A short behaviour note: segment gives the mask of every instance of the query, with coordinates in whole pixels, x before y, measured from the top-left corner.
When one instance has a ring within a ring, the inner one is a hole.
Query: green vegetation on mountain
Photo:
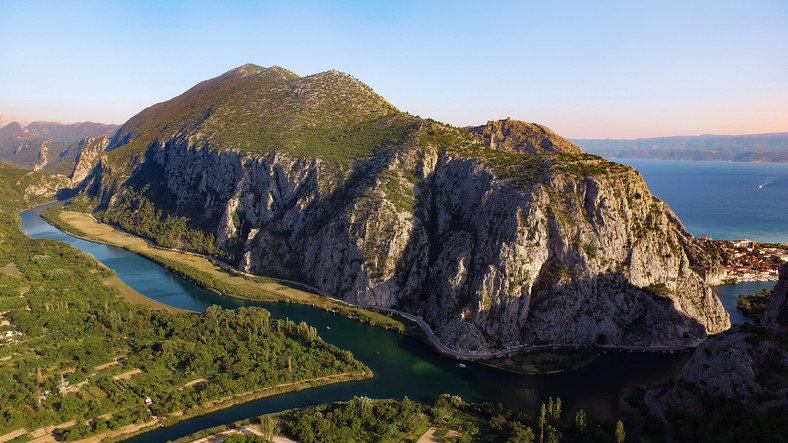
[[[200,230],[187,227],[189,220],[185,217],[172,216],[159,210],[143,195],[137,195],[133,192],[128,192],[123,194],[115,204],[104,213],[103,220],[133,234],[150,239],[160,246],[167,248],[186,250],[223,258],[224,254],[215,247],[213,235],[207,234]]]
[[[738,296],[737,304],[737,308],[749,317],[756,321],[760,320],[764,313],[766,305],[773,290],[767,289],[763,289],[755,294],[749,294],[743,293]]]
[[[300,290],[295,287],[283,285],[271,279],[246,275],[237,272],[210,259],[176,251],[156,247],[141,239],[129,236],[107,225],[96,222],[86,214],[62,211],[63,205],[54,205],[43,210],[41,214],[45,220],[62,230],[80,238],[124,248],[140,255],[200,286],[230,297],[267,302],[285,302],[306,304],[354,320],[387,329],[419,335],[422,331],[412,323],[391,313],[349,305],[330,298],[315,294],[308,289]],[[79,200],[75,204],[73,199],[67,209],[85,211],[91,205],[86,200]]]
[[[765,412],[752,408],[742,407],[739,401],[712,396],[702,398],[704,412],[691,412],[674,408],[667,411],[666,416],[672,425],[674,432],[680,441],[703,443],[732,442],[748,441],[757,442],[781,442],[788,441],[788,407],[784,406],[773,408]]]
[[[560,342],[624,344],[683,343],[685,334],[697,338],[729,327],[726,312],[700,280],[719,271],[719,264],[697,245],[671,212],[651,194],[636,170],[588,154],[543,126],[506,119],[475,128],[458,128],[400,112],[353,76],[333,71],[302,77],[284,69],[246,65],[199,84],[177,97],[144,110],[121,127],[107,148],[81,169],[92,168],[74,201],[99,219],[164,246],[212,255],[245,272],[299,281],[361,305],[398,306],[426,319],[449,345],[477,350],[516,344]],[[583,297],[586,308],[577,310],[571,327],[557,327],[564,319],[558,311]],[[601,321],[595,313],[616,311],[616,321]],[[611,305],[599,311],[594,307],[608,299]],[[643,290],[662,283],[662,291]]]
[[[152,106],[134,117],[120,129],[110,150],[122,146],[122,152],[113,154],[114,164],[122,164],[131,152],[142,152],[155,142],[164,143],[173,138],[187,136],[189,145],[214,149],[234,149],[253,154],[266,154],[273,151],[295,155],[322,158],[328,161],[345,162],[370,153],[379,147],[400,142],[402,136],[407,134],[414,119],[398,117],[399,112],[365,85],[346,74],[331,71],[302,78],[287,70],[277,67],[268,69],[252,65],[245,65],[216,78],[201,83],[173,100]]]
[[[236,395],[243,399],[369,376],[369,370],[347,353],[323,342],[309,325],[274,319],[262,308],[241,308],[230,312],[214,306],[203,314],[157,310],[125,302],[108,282],[114,274],[91,257],[57,241],[31,239],[20,232],[17,213],[28,205],[15,183],[30,171],[0,163],[0,358],[0,436],[23,428],[20,435],[61,424],[65,440],[145,421],[150,414],[162,416],[185,409],[188,415],[202,413],[209,402],[230,401]]]

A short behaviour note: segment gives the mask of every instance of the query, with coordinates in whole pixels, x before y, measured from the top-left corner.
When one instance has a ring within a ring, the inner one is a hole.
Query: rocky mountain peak
[[[243,76],[243,77],[255,74],[257,74],[266,70],[266,68],[257,65],[251,64],[246,64],[239,67],[234,70]]]
[[[15,137],[24,133],[24,128],[18,123],[14,121],[0,128],[0,142],[1,142],[11,137]]]
[[[546,127],[538,124],[508,119],[490,121],[485,125],[474,127],[464,128],[469,132],[481,143],[493,149],[515,153],[534,154],[553,153],[558,152],[562,153],[579,154],[584,153],[580,147],[566,139],[559,136]]]

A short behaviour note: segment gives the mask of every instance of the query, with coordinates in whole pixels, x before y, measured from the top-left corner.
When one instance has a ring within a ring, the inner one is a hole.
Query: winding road
[[[424,331],[432,347],[441,354],[460,360],[472,361],[511,356],[521,352],[529,352],[547,350],[593,348],[607,350],[638,352],[660,352],[671,353],[695,348],[706,339],[686,340],[681,345],[665,346],[594,345],[580,343],[570,344],[522,345],[494,352],[467,353],[455,350],[442,343],[435,334],[430,325],[420,316],[391,308],[358,304],[349,302],[315,287],[301,282],[261,275],[251,274],[240,270],[228,263],[213,257],[205,255],[178,249],[164,248],[153,244],[150,240],[139,237],[114,226],[105,224],[88,214],[95,223],[107,226],[116,231],[144,241],[152,248],[167,250],[183,254],[201,257],[214,263],[233,273],[250,277],[269,279],[283,285],[288,285],[303,289],[331,299],[337,302],[350,306],[393,313],[403,317],[419,325]],[[89,241],[112,244],[101,239],[89,238],[79,235],[79,229],[71,229],[71,234]],[[113,245],[126,249],[124,245],[115,244]]]
[[[659,389],[654,389],[648,391],[645,395],[645,400],[652,414],[656,416],[663,422],[664,426],[664,430],[666,443],[677,443],[677,440],[670,424],[664,416],[661,410],[657,404],[655,400],[655,396],[659,391]]]

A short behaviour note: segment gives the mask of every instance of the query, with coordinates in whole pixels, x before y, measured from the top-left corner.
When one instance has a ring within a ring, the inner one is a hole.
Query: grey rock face
[[[788,262],[780,267],[778,281],[774,288],[765,308],[764,315],[761,320],[761,324],[772,329],[776,329],[783,325],[788,326],[788,297]]]
[[[502,120],[490,121],[485,125],[474,127],[464,128],[470,133],[481,143],[493,149],[509,152],[532,154],[559,152],[574,154],[579,154],[583,152],[581,148],[572,142],[557,135],[547,128],[541,125],[514,120],[509,118]]]
[[[176,197],[178,208],[195,208],[216,236],[217,246],[235,254],[243,271],[299,280],[355,303],[370,306],[396,307],[425,317],[445,344],[461,351],[483,351],[516,344],[560,343],[659,346],[676,345],[730,328],[728,314],[692,266],[687,252],[699,247],[664,203],[651,195],[641,177],[632,169],[583,177],[547,168],[539,179],[517,187],[482,160],[445,154],[428,145],[379,154],[348,173],[339,172],[319,159],[305,159],[274,152],[259,156],[190,145],[188,138],[177,138],[150,146],[149,158],[163,169],[162,181]],[[103,189],[95,194],[110,195],[114,190]]]
[[[680,382],[662,395],[661,400],[666,406],[699,413],[703,409],[698,393],[703,393],[704,395],[738,400],[745,404],[749,403],[753,397],[764,393],[764,389],[757,380],[759,364],[753,356],[747,341],[751,334],[737,330],[715,336],[699,346],[692,357],[682,369],[679,378]],[[685,389],[690,385],[694,389]],[[765,348],[769,348],[767,343]]]
[[[788,263],[781,267],[779,280],[770,297],[759,326],[746,328],[739,326],[730,331],[713,337],[701,344],[681,372],[678,384],[664,394],[663,399],[668,406],[691,410],[701,410],[698,393],[735,400],[747,406],[765,410],[771,407],[788,404],[788,387],[785,382],[784,368],[788,366],[788,355],[784,341],[785,327],[788,326],[786,304],[788,297]],[[692,385],[692,389],[685,388]]]
[[[77,155],[75,168],[72,174],[72,185],[76,185],[80,183],[90,174],[96,163],[99,156],[109,144],[109,139],[105,137],[89,137],[79,141],[78,146],[79,150],[79,154]]]

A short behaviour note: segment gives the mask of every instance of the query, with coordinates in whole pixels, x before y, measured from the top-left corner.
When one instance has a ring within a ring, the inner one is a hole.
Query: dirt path
[[[187,388],[207,381],[208,380],[204,378],[200,378],[191,381],[184,384],[182,388]]]
[[[99,365],[94,368],[96,371],[100,371],[119,364],[121,359],[124,357],[122,356],[116,356],[113,361],[103,364]]]
[[[130,378],[135,375],[142,373],[142,370],[138,368],[132,370],[113,376],[114,381],[115,380],[124,380]]]
[[[1,436],[0,437],[0,443],[3,443],[11,440],[22,435],[24,435],[28,432],[25,428],[21,428]]]

